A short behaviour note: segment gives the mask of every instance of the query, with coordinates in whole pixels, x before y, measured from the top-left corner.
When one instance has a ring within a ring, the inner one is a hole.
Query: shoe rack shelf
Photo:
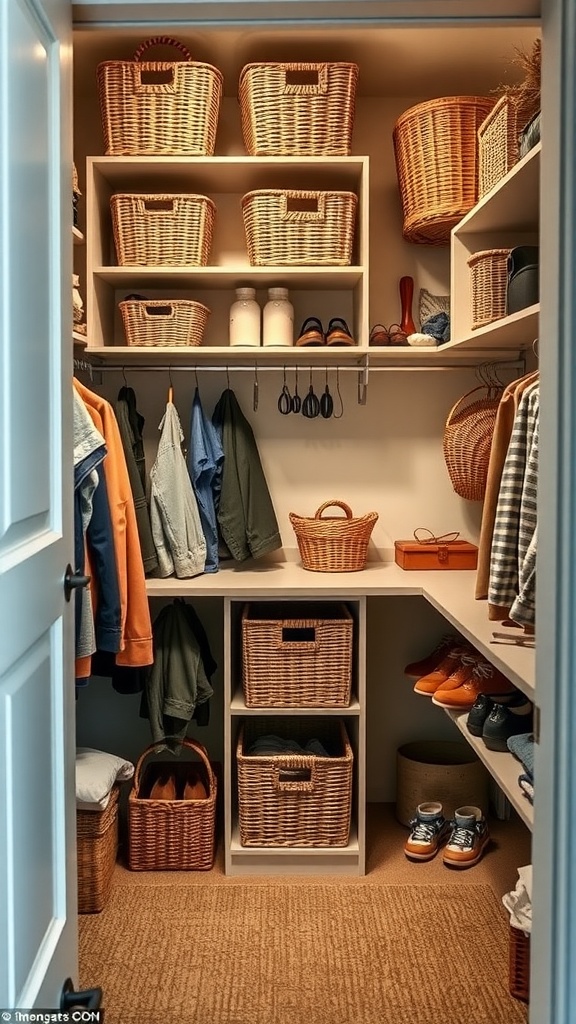
[[[354,361],[363,340],[368,338],[368,228],[369,162],[367,157],[303,157],[299,159],[239,157],[158,157],[87,157],[86,196],[87,238],[87,289],[88,353],[101,362],[166,358],[191,365],[206,359],[230,362],[241,360],[275,361],[278,352],[262,348],[233,351],[228,345],[228,314],[237,286],[255,286],[259,304],[265,303],[269,286],[287,286],[294,306],[294,333],[308,315],[319,316],[325,326],[334,315],[347,320],[357,344],[345,358]],[[359,196],[353,267],[253,267],[249,265],[241,208],[242,196],[252,190],[267,188],[351,191]],[[120,267],[116,263],[109,198],[118,192],[149,193],[193,193],[209,196],[217,206],[209,266],[201,267]],[[118,303],[132,292],[152,298],[194,299],[204,303],[211,310],[204,343],[201,347],[178,347],[176,351],[126,347]],[[318,358],[323,364],[341,362],[346,348],[321,347],[317,356],[302,356],[302,348],[287,353],[305,360]]]

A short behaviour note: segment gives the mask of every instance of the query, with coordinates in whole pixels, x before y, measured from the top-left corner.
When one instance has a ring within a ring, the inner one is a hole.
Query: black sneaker
[[[483,726],[482,739],[489,750],[508,752],[507,740],[512,736],[524,733],[531,733],[533,726],[533,707],[530,701],[522,695],[512,703],[505,705],[495,703]]]
[[[469,732],[473,735],[478,737],[482,736],[484,724],[494,706],[494,700],[486,694],[480,693],[477,697],[473,705],[468,714],[466,725]]]

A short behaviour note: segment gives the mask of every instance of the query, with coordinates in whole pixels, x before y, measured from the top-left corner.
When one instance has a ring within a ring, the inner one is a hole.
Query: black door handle
[[[69,563],[66,568],[64,580],[64,588],[65,600],[69,602],[73,590],[82,587],[86,587],[90,582],[90,576],[77,574],[73,573],[71,565]]]
[[[67,978],[64,983],[62,989],[60,1003],[60,1011],[68,1011],[77,1007],[92,1010],[96,1010],[100,1008],[102,1000],[102,988],[97,988],[75,991],[71,978]]]

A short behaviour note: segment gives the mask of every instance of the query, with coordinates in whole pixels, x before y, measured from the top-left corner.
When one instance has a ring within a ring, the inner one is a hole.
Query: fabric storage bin
[[[509,989],[512,996],[524,1002],[529,1002],[530,978],[530,937],[521,930],[509,924]]]
[[[519,141],[522,131],[540,107],[540,93],[535,91],[526,93],[522,99],[516,100],[512,97],[504,96],[500,98],[478,129],[479,161],[479,199],[497,184],[519,160],[520,154]]]
[[[347,192],[293,190],[258,190],[247,193],[242,199],[242,210],[249,263],[253,266],[285,265],[302,266],[347,266],[352,263],[356,213],[358,200],[356,194]]]
[[[397,751],[396,765],[397,769],[396,816],[403,825],[408,827],[419,803],[438,800],[442,803],[445,817],[452,818],[458,807],[466,805],[479,806],[486,814],[488,806],[488,773],[468,743],[447,741],[417,741],[402,745]]]
[[[291,603],[246,604],[242,616],[242,676],[245,704],[250,707],[347,707],[350,702],[352,671],[353,619],[345,605],[340,603],[307,603],[299,607]]]
[[[444,245],[449,243],[451,230],[476,203],[478,196],[478,128],[493,106],[493,100],[487,97],[467,96],[453,96],[430,100],[410,108],[399,117],[393,129],[394,152],[403,213],[403,235],[407,240],[419,243]]]
[[[207,196],[176,194],[119,194],[111,196],[110,202],[113,230],[118,265],[163,266],[206,266],[210,255],[215,215],[215,205]]]
[[[209,870],[214,862],[217,782],[205,748],[195,741],[185,738],[181,746],[198,756],[200,763],[187,761],[150,762],[142,772],[144,759],[159,748],[160,744],[153,744],[146,748],[137,762],[128,801],[128,865],[131,870]],[[206,799],[150,799],[149,795],[154,782],[166,768],[174,773],[178,784],[183,784],[191,765],[199,772],[208,795]]]
[[[102,911],[108,899],[118,851],[118,803],[120,786],[115,785],[111,791],[107,807],[102,811],[77,810],[76,816],[78,888],[78,912],[82,914]]]
[[[206,325],[210,310],[201,303],[190,300],[146,300],[128,299],[119,303],[128,346],[198,346],[202,344]]]
[[[213,155],[222,94],[223,78],[219,70],[208,64],[192,61],[190,51],[181,43],[169,37],[155,37],[142,42],[131,60],[113,60],[101,62],[97,69],[98,92],[106,155]],[[177,61],[142,61],[145,51],[156,45],[169,45],[177,48],[185,59]]]
[[[326,719],[284,719],[267,718],[263,720],[248,719],[240,727],[237,744],[238,801],[240,844],[247,847],[342,847],[348,845],[352,802],[353,752],[342,720]],[[269,734],[296,741],[303,747],[315,737],[330,756],[321,756],[310,753],[251,755],[247,752],[256,739]]]
[[[247,64],[241,71],[239,83],[239,97],[244,145],[248,154],[254,156],[276,156],[309,155],[350,156],[355,107],[358,66],[352,63],[280,63],[268,62]]]
[[[480,251],[470,256],[467,262],[470,269],[471,293],[471,326],[473,330],[506,316],[508,273],[508,258],[511,251],[510,247]]]

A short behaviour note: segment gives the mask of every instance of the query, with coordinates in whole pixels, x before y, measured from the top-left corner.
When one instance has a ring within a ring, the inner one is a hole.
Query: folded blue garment
[[[428,318],[421,326],[421,332],[434,338],[440,342],[445,342],[450,340],[450,317],[444,312],[440,312]]]
[[[317,738],[310,739],[303,748],[296,740],[285,739],[273,734],[267,734],[256,739],[247,751],[247,756],[262,756],[298,754],[302,755],[313,754],[317,756],[326,757],[330,756]]]
[[[532,732],[524,733],[509,737],[507,741],[508,748],[521,762],[527,774],[533,779],[534,775],[534,736]]]

